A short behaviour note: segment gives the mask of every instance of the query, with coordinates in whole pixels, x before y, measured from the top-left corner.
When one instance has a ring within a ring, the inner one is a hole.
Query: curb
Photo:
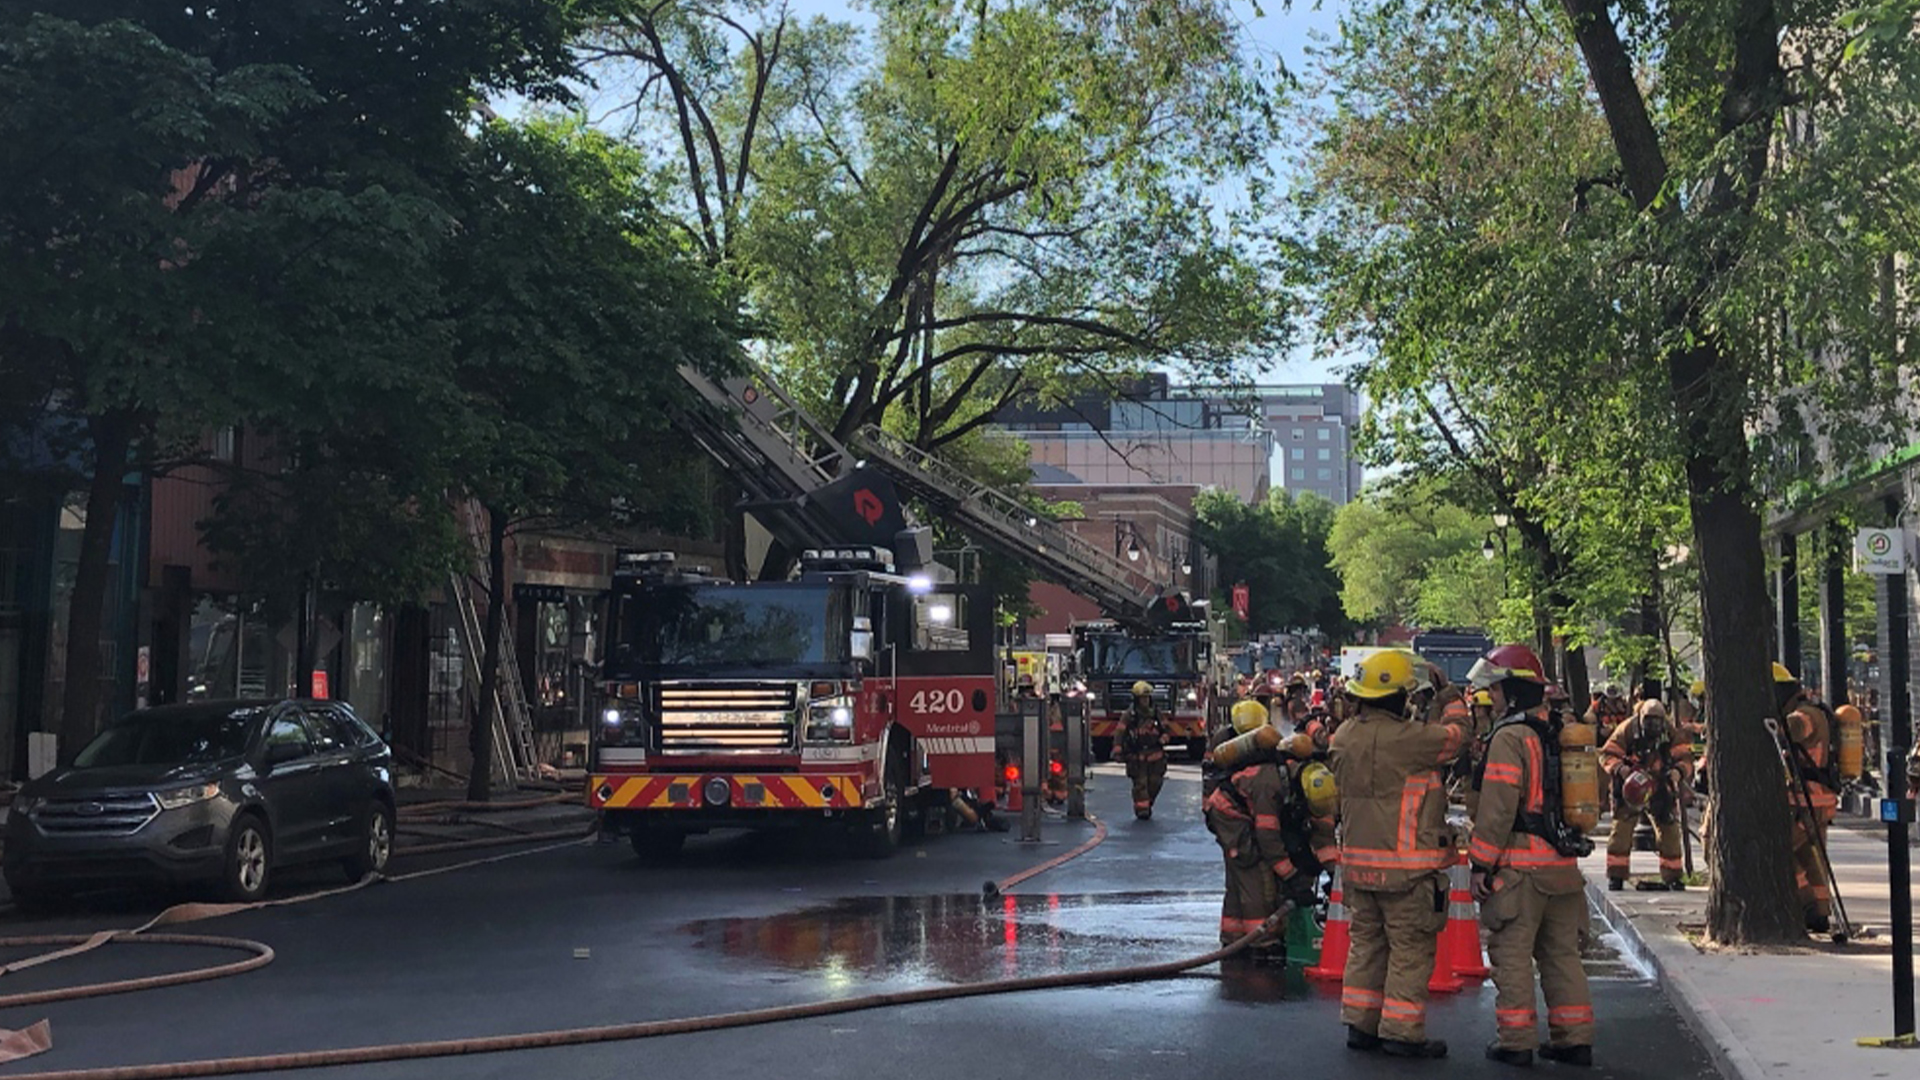
[[[1769,1076],[1740,1041],[1678,961],[1696,950],[1677,930],[1654,930],[1651,942],[1631,916],[1611,900],[1602,882],[1587,874],[1586,893],[1607,924],[1639,962],[1653,971],[1661,990],[1709,1054],[1717,1071],[1727,1080],[1766,1080]]]

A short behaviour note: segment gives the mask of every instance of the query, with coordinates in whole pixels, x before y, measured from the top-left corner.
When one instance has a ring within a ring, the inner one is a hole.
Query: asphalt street
[[[644,866],[625,846],[587,843],[319,900],[229,916],[183,929],[265,941],[278,954],[270,967],[217,982],[11,1010],[0,1027],[52,1019],[54,1050],[0,1070],[1,1074],[453,1038],[703,1015],[941,984],[1144,963],[1205,953],[1213,946],[1220,880],[1217,851],[1199,820],[1197,770],[1176,765],[1153,822],[1131,821],[1124,778],[1104,766],[1091,784],[1090,808],[1110,823],[1111,838],[1085,856],[989,900],[980,887],[1066,850],[1092,832],[1088,825],[1048,819],[1044,844],[1023,846],[1004,833],[928,837],[887,861],[860,860],[830,843],[741,834],[696,838],[675,864]],[[1490,987],[1435,998],[1429,1026],[1454,1046],[1453,1060],[1428,1066],[1354,1054],[1344,1048],[1336,994],[1270,970],[1224,975],[1215,967],[1160,983],[976,998],[635,1042],[303,1072],[300,1076],[513,1078],[660,1075],[822,1077],[905,1074],[926,1080],[1075,1075],[1080,1068],[1115,1077],[1401,1076],[1423,1068],[1451,1076],[1509,1074],[1479,1056],[1494,1027]],[[1705,1055],[1656,989],[1600,947],[1592,960],[1600,1026],[1597,1076],[1670,1080],[1714,1075]],[[202,949],[114,946],[5,977],[7,993],[184,968],[234,957]],[[49,933],[137,925],[147,912],[139,901],[102,901],[54,919],[0,920],[0,934]],[[7,960],[44,949],[8,949]]]

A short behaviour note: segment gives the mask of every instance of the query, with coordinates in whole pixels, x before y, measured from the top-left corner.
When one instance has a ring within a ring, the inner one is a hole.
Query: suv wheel
[[[377,798],[370,805],[365,825],[361,831],[359,849],[343,861],[343,868],[351,881],[357,882],[371,875],[384,873],[393,850],[394,825],[393,810]]]
[[[271,872],[271,842],[265,825],[257,816],[248,815],[235,819],[226,846],[223,891],[230,900],[253,903],[264,898]]]

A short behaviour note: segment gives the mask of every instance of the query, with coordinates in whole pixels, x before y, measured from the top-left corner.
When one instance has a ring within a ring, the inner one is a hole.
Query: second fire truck
[[[1155,632],[1136,633],[1114,622],[1101,620],[1074,626],[1076,672],[1092,702],[1093,751],[1101,761],[1110,758],[1125,713],[1131,705],[1133,684],[1145,680],[1152,688],[1154,701],[1170,720],[1175,741],[1182,742],[1195,760],[1205,754],[1207,737],[1209,638],[1204,621],[1170,621]]]

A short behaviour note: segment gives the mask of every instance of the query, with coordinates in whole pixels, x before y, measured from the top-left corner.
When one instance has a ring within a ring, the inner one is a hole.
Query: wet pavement
[[[1050,819],[1043,845],[1022,845],[1005,833],[930,837],[887,861],[868,862],[827,845],[735,834],[696,838],[677,864],[646,866],[621,845],[586,844],[306,904],[197,923],[193,931],[262,939],[279,952],[275,964],[254,974],[191,987],[11,1011],[0,1027],[53,1018],[56,1050],[0,1074],[515,1032],[720,1013],[929,986],[1151,963],[1203,954],[1215,948],[1220,873],[1217,851],[1199,820],[1197,770],[1177,764],[1153,822],[1131,821],[1123,779],[1104,769],[1094,777],[1089,803],[1111,822],[1112,838],[1088,855],[989,900],[979,886],[1065,851],[1088,835],[1089,826]],[[1306,984],[1296,970],[1234,964],[1155,983],[998,995],[649,1041],[309,1072],[344,1077],[627,1077],[637,1073],[841,1078],[867,1072],[949,1080],[1094,1070],[1105,1077],[1263,1076],[1298,1071],[1331,1076],[1398,1076],[1420,1066],[1355,1055],[1343,1048],[1335,987]],[[1601,1077],[1673,1079],[1712,1075],[1705,1058],[1656,990],[1599,938],[1588,957],[1601,1019]],[[1492,1031],[1492,989],[1475,986],[1433,1000],[1432,1033],[1456,1043],[1445,1074],[1505,1075],[1477,1052]],[[164,961],[113,948],[22,974],[19,990],[200,963],[199,951]],[[84,912],[60,923],[120,925],[125,918]]]

